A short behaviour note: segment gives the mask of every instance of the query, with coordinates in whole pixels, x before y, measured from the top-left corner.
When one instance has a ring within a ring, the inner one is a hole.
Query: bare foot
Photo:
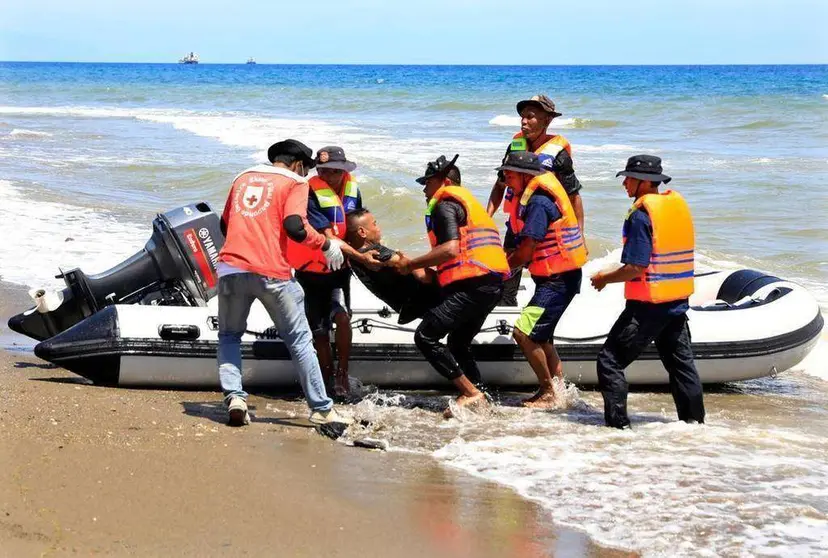
[[[486,403],[485,393],[479,392],[476,394],[471,396],[461,395],[455,401],[456,406],[460,408],[472,408]],[[451,418],[454,416],[450,405],[444,412],[444,418]]]
[[[537,392],[530,397],[522,400],[521,405],[525,406],[526,404],[534,402],[538,400],[546,392],[542,390],[538,390]]]
[[[545,391],[541,390],[536,393],[536,394],[522,402],[522,406],[535,409],[548,409],[557,407],[559,404],[559,398],[554,390]]]

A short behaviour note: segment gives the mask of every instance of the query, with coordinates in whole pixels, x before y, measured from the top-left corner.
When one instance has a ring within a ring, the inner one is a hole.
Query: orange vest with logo
[[[441,200],[450,199],[461,204],[466,212],[467,224],[459,229],[460,252],[456,257],[438,266],[437,271],[439,284],[444,287],[456,281],[497,273],[506,278],[510,272],[497,227],[484,208],[467,189],[461,186],[442,186],[429,201],[426,213],[426,226],[431,246],[436,248],[437,240],[432,228],[431,214]]]
[[[523,218],[530,199],[537,190],[542,190],[552,197],[562,217],[550,224],[543,240],[536,244],[528,269],[533,276],[547,277],[583,267],[587,260],[585,242],[572,205],[563,187],[553,173],[548,172],[533,178],[525,188],[518,205],[518,209],[510,217],[510,226],[515,235],[519,234],[525,224]]]
[[[318,177],[314,177],[309,180],[310,194],[316,196],[319,205],[329,222],[334,235],[338,238],[344,240],[347,232],[345,217],[346,213],[356,208],[359,198],[357,182],[347,172],[344,178],[343,194],[341,198],[328,184]],[[292,267],[298,271],[318,273],[330,273],[321,249],[312,249],[289,239],[287,251],[287,257]]]
[[[554,135],[533,152],[538,155],[546,155],[553,158],[557,156],[561,150],[565,150],[571,157],[571,145],[566,138],[560,135]],[[516,210],[523,192],[523,188],[517,191],[508,186],[504,196],[504,203],[503,208],[504,212],[510,215]],[[528,141],[524,137],[522,132],[518,132],[514,136],[509,148],[509,152],[518,151],[529,151]]]
[[[662,193],[645,195],[635,201],[629,215],[642,208],[649,216],[652,224],[653,248],[648,267],[642,275],[625,283],[625,299],[654,303],[669,302],[688,298],[694,291],[694,227],[689,207],[683,197],[675,191],[668,190]]]

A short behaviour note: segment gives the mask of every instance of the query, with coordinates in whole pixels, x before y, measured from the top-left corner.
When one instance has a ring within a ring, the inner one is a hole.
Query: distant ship
[[[191,51],[189,54],[179,60],[179,64],[199,64],[199,58],[197,54]]]
[[[249,57],[246,63],[246,64],[251,65],[255,65],[256,63],[255,59],[253,57]]]

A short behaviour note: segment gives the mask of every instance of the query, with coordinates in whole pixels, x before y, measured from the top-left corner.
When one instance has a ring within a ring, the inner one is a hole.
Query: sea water
[[[201,199],[220,211],[233,176],[264,158],[269,144],[291,136],[313,147],[340,145],[355,162],[366,205],[377,214],[387,244],[414,254],[426,249],[423,194],[414,180],[436,156],[458,154],[464,183],[484,202],[507,144],[520,125],[514,103],[542,92],[553,98],[562,114],[552,129],[570,139],[587,215],[586,230],[594,270],[617,261],[621,224],[630,204],[616,175],[631,154],[656,153],[693,210],[701,268],[754,268],[802,283],[828,309],[828,66],[532,67],[322,66],[0,63],[0,279],[36,287],[61,287],[57,269],[78,266],[90,273],[103,271],[141,248],[149,237],[154,214]],[[603,429],[600,394],[571,389],[566,411],[534,412],[512,407],[518,396],[506,394],[495,411],[443,422],[432,411],[444,404],[443,398],[384,393],[359,405],[357,413],[374,420],[369,434],[385,436],[396,450],[426,452],[447,464],[510,486],[548,509],[553,520],[584,530],[597,541],[654,556],[825,555],[828,551],[828,444],[825,440],[828,355],[824,338],[806,362],[778,377],[740,383],[707,394],[708,424],[701,427],[677,423],[669,394],[632,393],[630,402],[634,430],[622,433]]]

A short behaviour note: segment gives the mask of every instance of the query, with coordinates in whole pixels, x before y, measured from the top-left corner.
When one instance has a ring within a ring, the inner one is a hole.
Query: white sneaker
[[[235,396],[230,399],[228,406],[229,419],[228,424],[231,426],[242,426],[250,424],[250,419],[246,402],[243,398]]]
[[[339,414],[333,407],[329,411],[313,411],[310,415],[309,420],[311,423],[319,425],[333,423],[340,423],[348,425],[353,424],[353,418]]]

